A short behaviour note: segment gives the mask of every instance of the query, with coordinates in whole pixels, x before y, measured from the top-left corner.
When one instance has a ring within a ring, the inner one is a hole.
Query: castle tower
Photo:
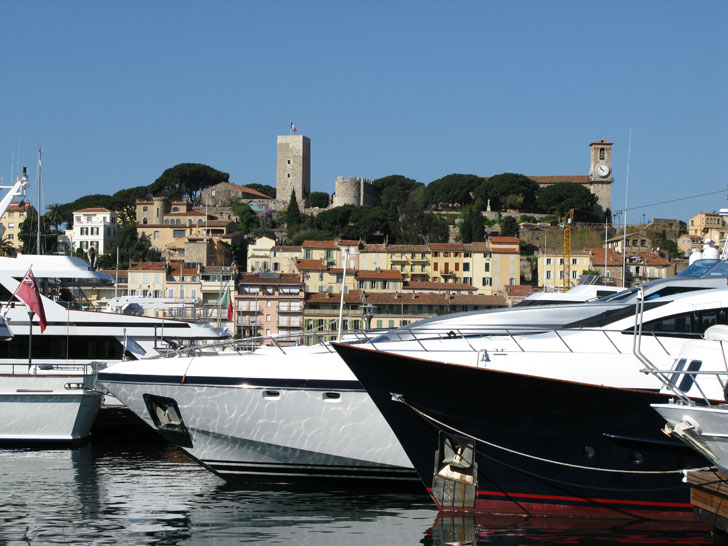
[[[276,199],[287,204],[290,200],[291,193],[295,191],[297,202],[302,206],[307,203],[310,190],[310,139],[302,135],[279,135],[277,139],[276,197]]]
[[[590,144],[591,155],[590,168],[590,188],[597,198],[597,204],[595,208],[595,212],[604,213],[607,209],[611,209],[611,185],[614,180],[612,170],[612,143],[605,140],[600,140]]]

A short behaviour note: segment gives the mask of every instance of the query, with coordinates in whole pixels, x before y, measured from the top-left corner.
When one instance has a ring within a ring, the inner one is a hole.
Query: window
[[[548,265],[552,265],[552,259],[550,258],[546,258],[546,263],[547,267]]]
[[[143,217],[142,224],[146,225],[148,222],[147,218],[145,217],[144,219]]]
[[[14,223],[9,223],[8,225],[9,229],[14,229],[15,227]]]
[[[571,278],[573,279],[577,279],[577,271],[571,271]]]
[[[546,273],[545,277],[548,281],[549,280],[552,278],[552,271],[549,270],[549,271],[544,272]]]
[[[578,259],[576,258],[572,258],[571,261],[571,265],[577,265],[578,263]]]
[[[492,278],[488,277],[483,277],[482,280],[482,286],[492,286]]]
[[[600,148],[599,151],[599,158],[600,160],[604,160],[605,158],[605,148]]]
[[[485,263],[485,271],[486,273],[490,272],[490,263]]]
[[[562,266],[564,265],[564,260],[563,258],[559,258],[559,265]]]
[[[8,234],[7,237],[9,240],[13,240],[14,238],[14,234]]]
[[[158,231],[154,231],[154,236],[153,234],[154,239],[159,239],[160,235],[160,232]]]
[[[173,230],[173,237],[176,238],[181,238],[185,236],[185,230],[183,229],[177,229]]]
[[[143,206],[142,209],[143,212],[147,212],[148,211],[148,207],[147,206]]]
[[[433,267],[434,269],[434,271],[438,271],[438,262],[435,262]]]

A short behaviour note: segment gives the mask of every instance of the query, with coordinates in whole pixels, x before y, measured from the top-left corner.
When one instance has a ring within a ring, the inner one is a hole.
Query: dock
[[[693,507],[695,517],[700,521],[709,525],[713,528],[716,542],[722,544],[728,543],[728,478],[722,473],[717,470],[708,470],[692,471],[687,473],[687,482],[691,488],[691,503]]]

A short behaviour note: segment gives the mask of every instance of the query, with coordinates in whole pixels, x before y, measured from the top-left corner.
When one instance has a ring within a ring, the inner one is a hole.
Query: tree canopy
[[[243,234],[247,234],[261,226],[257,214],[253,210],[248,203],[241,202],[231,203],[231,208],[233,212],[238,218],[238,225],[240,230]]]
[[[326,208],[329,206],[329,194],[325,192],[312,192],[309,196],[309,204],[311,207]]]
[[[246,187],[259,191],[272,198],[276,198],[276,189],[270,185],[266,185],[255,183],[245,184]]]
[[[424,184],[400,175],[392,175],[372,181],[373,185],[380,190],[380,199],[381,207],[389,213],[397,213],[402,206],[406,203],[411,192],[419,188],[425,188]]]
[[[472,205],[464,208],[460,214],[461,221],[459,225],[460,238],[463,243],[481,242],[484,240],[485,228],[485,222],[481,212],[476,206]]]
[[[579,184],[565,182],[561,182],[542,188],[538,196],[538,208],[543,212],[564,216],[570,209],[574,209],[574,220],[591,221],[595,219],[592,211],[597,201],[597,197],[586,188]]]
[[[512,173],[503,173],[489,178],[481,183],[475,191],[477,197],[485,203],[489,198],[492,210],[512,209],[529,212],[534,211],[539,190],[538,184],[524,175]]]
[[[175,200],[187,199],[191,201],[195,201],[203,189],[216,184],[229,181],[229,174],[217,170],[207,165],[194,163],[181,163],[164,171],[150,186],[151,193],[156,196],[165,196]]]
[[[117,247],[119,250],[119,267],[122,269],[127,269],[132,261],[158,261],[162,259],[159,251],[152,248],[151,242],[146,234],[138,235],[136,224],[130,222],[120,225],[117,230],[114,241],[110,246],[106,253],[97,257],[97,264],[99,268],[108,269],[116,268],[116,257]]]
[[[427,204],[467,205],[473,203],[473,193],[483,182],[483,178],[472,174],[450,174],[427,184],[426,190]]]

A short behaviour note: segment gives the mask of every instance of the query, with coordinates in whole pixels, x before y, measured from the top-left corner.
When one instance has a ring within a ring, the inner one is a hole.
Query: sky
[[[0,0],[0,174],[7,185],[24,165],[35,184],[38,148],[43,150],[42,205],[69,202],[88,194],[105,193],[152,183],[166,169],[183,162],[203,163],[230,174],[230,182],[275,185],[276,136],[289,134],[291,121],[311,142],[311,190],[333,193],[336,176],[378,178],[397,173],[427,183],[453,172],[491,176],[505,171],[531,175],[588,175],[590,143],[603,138],[614,143],[612,210],[628,209],[627,221],[634,224],[653,217],[687,219],[695,214],[728,206],[728,1],[622,1],[454,1],[280,2],[211,0],[207,2],[129,0],[124,2]]]

